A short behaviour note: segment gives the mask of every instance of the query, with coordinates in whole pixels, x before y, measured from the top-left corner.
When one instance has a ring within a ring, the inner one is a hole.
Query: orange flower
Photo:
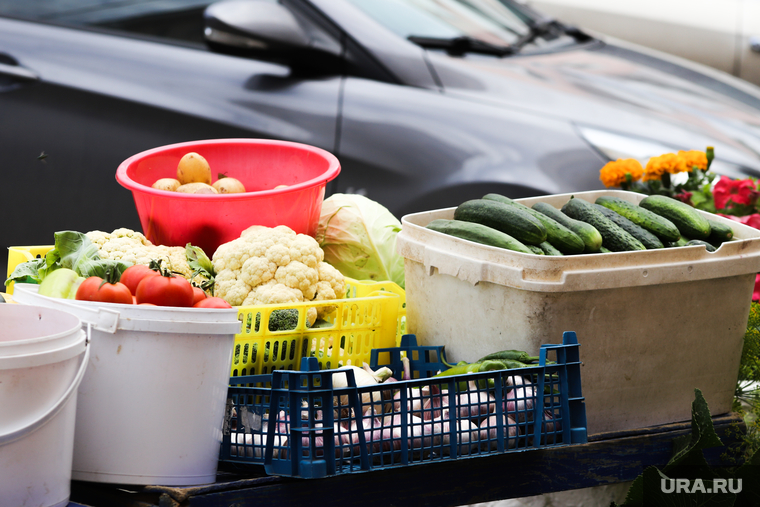
[[[643,168],[639,161],[634,159],[617,159],[619,160],[608,162],[600,171],[600,179],[606,187],[619,187],[624,184],[639,180],[644,172]]]
[[[695,167],[703,171],[707,169],[708,160],[705,152],[696,150],[692,150],[688,151],[679,151],[678,155],[684,159],[687,166],[689,173]]]
[[[651,157],[645,168],[643,177],[644,181],[655,180],[661,179],[662,175],[666,173],[674,174],[692,170],[687,166],[686,159],[673,153],[668,153],[657,157]]]

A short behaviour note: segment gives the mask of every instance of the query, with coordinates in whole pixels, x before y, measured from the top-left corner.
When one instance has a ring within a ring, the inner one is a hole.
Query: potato
[[[280,184],[282,185],[278,185],[273,189],[279,189],[286,188],[289,186],[285,184]]]
[[[181,193],[198,194],[218,194],[218,191],[213,187],[205,183],[197,182],[194,182],[185,184],[179,186],[176,191]]]
[[[176,191],[181,184],[177,179],[173,178],[161,178],[155,182],[152,186],[152,188],[161,190],[170,191]]]
[[[204,157],[194,152],[189,152],[182,157],[179,162],[177,168],[177,179],[182,185],[195,182],[200,182],[211,186],[212,180],[212,176],[209,164]]]
[[[212,186],[221,194],[230,193],[243,193],[246,191],[244,185],[238,180],[234,178],[228,177],[223,177],[214,182]]]

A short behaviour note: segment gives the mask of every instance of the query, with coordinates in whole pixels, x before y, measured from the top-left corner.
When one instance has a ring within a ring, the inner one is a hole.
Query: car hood
[[[544,117],[568,120],[582,130],[589,129],[617,134],[617,138],[656,142],[676,150],[703,149],[707,146],[715,146],[716,157],[738,165],[749,174],[760,174],[760,89],[719,72],[653,52],[618,44],[597,42],[583,47],[549,53],[500,58],[474,54],[463,57],[450,57],[438,52],[429,52],[429,58],[446,94],[468,100],[485,102],[511,110],[528,111]]]

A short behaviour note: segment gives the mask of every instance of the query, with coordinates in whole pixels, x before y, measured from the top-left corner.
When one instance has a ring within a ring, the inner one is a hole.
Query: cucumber
[[[603,246],[602,246],[599,251],[599,253],[612,253],[612,251]]]
[[[646,229],[639,226],[625,217],[610,209],[599,204],[593,205],[603,214],[627,232],[636,238],[648,249],[652,249],[665,248],[661,240],[655,235]]]
[[[440,219],[436,219],[429,223],[426,228],[439,232],[463,239],[487,245],[529,254],[534,253],[520,242],[507,234],[484,225],[470,222],[456,220]]]
[[[584,251],[585,245],[582,239],[570,229],[551,218],[533,209],[502,195],[493,193],[484,195],[482,199],[492,200],[516,207],[530,214],[541,222],[544,226],[547,232],[547,241],[560,252],[564,254],[578,254]]]
[[[453,219],[469,222],[478,223],[508,234],[522,243],[537,245],[547,240],[547,232],[542,223],[531,215],[515,207],[491,200],[475,199],[464,202],[457,207]]]
[[[549,241],[545,241],[537,246],[542,250],[545,255],[554,256],[561,256],[564,254],[552,245]]]
[[[562,207],[561,211],[572,218],[589,223],[599,231],[603,239],[603,246],[614,252],[625,251],[646,250],[646,248],[641,242],[605,216],[589,202],[579,198],[571,197],[569,201]]]
[[[545,255],[544,251],[538,246],[536,245],[526,245],[527,248],[531,250],[533,254],[540,255]]]
[[[704,246],[708,252],[715,252],[717,248],[713,245],[705,241],[694,239],[696,240],[691,240],[687,242],[686,246],[694,246],[692,245]]]
[[[662,195],[650,195],[643,199],[638,205],[669,220],[676,226],[682,235],[692,239],[706,240],[710,235],[711,230],[709,221],[697,210],[691,206],[678,200]]]
[[[643,228],[648,230],[657,236],[663,242],[673,242],[679,240],[681,233],[675,224],[666,218],[660,215],[635,204],[614,196],[601,196],[594,202],[614,211]]]
[[[665,244],[667,248],[671,248],[678,247],[686,246],[689,240],[685,238],[681,237],[676,241],[674,242],[666,242]]]
[[[722,222],[707,219],[710,224],[711,230],[708,240],[712,243],[717,243],[719,244],[724,242],[733,240],[733,229],[728,225]]]
[[[584,243],[584,252],[591,253],[600,251],[602,244],[602,237],[598,230],[588,223],[576,220],[568,216],[558,209],[548,203],[538,202],[533,205],[532,209],[554,220],[568,228],[581,238]]]

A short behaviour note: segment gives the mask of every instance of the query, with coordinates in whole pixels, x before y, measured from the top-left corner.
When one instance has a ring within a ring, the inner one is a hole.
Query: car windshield
[[[195,43],[203,43],[202,11],[213,0],[0,0],[0,15],[56,24],[81,27],[85,26],[119,30],[139,34],[155,36]]]
[[[405,39],[419,40],[426,39],[442,39],[475,40],[489,45],[505,47],[525,39],[531,32],[532,18],[513,4],[499,0],[349,0],[356,6],[387,28]]]

